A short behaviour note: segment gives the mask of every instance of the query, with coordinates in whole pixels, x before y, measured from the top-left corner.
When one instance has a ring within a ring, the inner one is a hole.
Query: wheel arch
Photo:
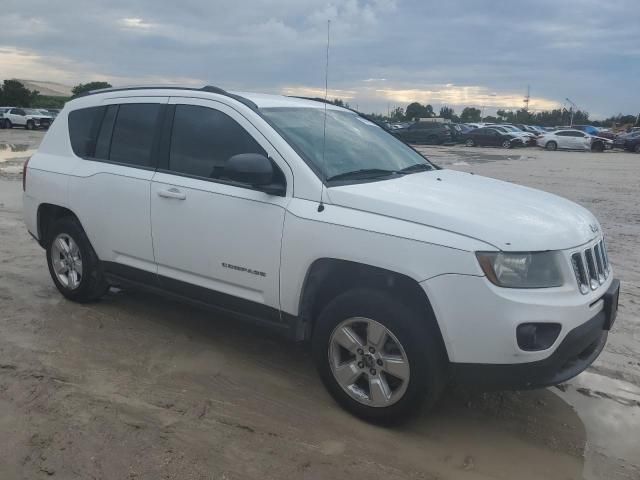
[[[325,305],[339,294],[351,288],[361,287],[387,290],[398,296],[404,301],[413,305],[424,313],[425,321],[431,322],[434,329],[438,335],[438,341],[445,355],[447,354],[442,333],[427,295],[416,280],[404,274],[367,264],[334,258],[321,258],[314,261],[309,267],[303,283],[299,301],[297,324],[294,335],[297,340],[309,340],[312,336],[316,320],[321,310]]]
[[[77,215],[71,210],[69,208],[49,203],[42,203],[38,206],[37,215],[37,225],[38,243],[44,248],[46,248],[49,237],[49,233],[57,220],[66,217],[74,218],[79,224],[81,224]]]

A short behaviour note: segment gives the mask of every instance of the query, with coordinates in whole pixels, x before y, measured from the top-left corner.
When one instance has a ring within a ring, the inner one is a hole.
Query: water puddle
[[[552,390],[573,407],[583,423],[586,431],[585,462],[583,475],[586,480],[607,478],[608,479],[640,479],[640,388],[630,383],[590,372],[584,372],[569,383]]]
[[[38,150],[31,145],[27,144],[0,143],[0,162],[4,162],[17,159],[26,158],[34,154]]]

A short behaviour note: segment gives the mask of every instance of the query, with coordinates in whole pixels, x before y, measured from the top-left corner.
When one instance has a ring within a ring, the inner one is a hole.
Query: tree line
[[[41,95],[39,91],[29,89],[21,82],[17,80],[4,80],[0,88],[0,106],[8,106],[28,108],[62,108],[71,97],[61,96],[57,96]],[[72,94],[77,95],[84,92],[92,90],[112,87],[108,82],[90,82],[89,83],[76,85],[72,90]]]
[[[417,118],[432,118],[436,116],[450,120],[456,123],[482,122],[491,123],[503,123],[551,126],[570,125],[573,117],[573,124],[590,124],[595,126],[606,127],[640,124],[640,115],[626,115],[620,114],[612,116],[600,121],[589,119],[589,113],[582,110],[571,111],[565,108],[534,112],[525,109],[511,110],[499,109],[495,115],[483,116],[480,109],[473,107],[465,107],[459,115],[450,106],[442,106],[437,115],[432,105],[423,105],[418,102],[412,102],[406,108],[396,107],[387,115],[371,114],[366,116],[380,122],[396,122],[411,121]],[[343,102],[336,99],[334,103],[339,105]]]

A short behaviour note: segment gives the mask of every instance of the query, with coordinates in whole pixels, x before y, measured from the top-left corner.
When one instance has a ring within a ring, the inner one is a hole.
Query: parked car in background
[[[590,135],[610,139],[614,139],[615,135],[611,131],[607,129],[602,129],[594,126],[588,125],[575,125],[571,128],[576,130],[580,130]]]
[[[493,127],[484,127],[482,128],[475,129],[463,135],[463,141],[466,146],[499,146],[505,148],[511,148],[519,146],[525,146],[521,136],[509,132],[501,131]]]
[[[54,110],[51,109],[37,108],[36,111],[45,116],[48,116],[52,118],[52,122],[55,119],[58,114],[58,112]]]
[[[48,128],[51,124],[53,120],[50,115],[44,115],[35,109],[10,107],[9,110],[4,113],[5,125],[7,128],[11,128],[15,126],[21,126],[28,130],[32,130],[38,128]]]
[[[442,124],[447,128],[448,128],[451,134],[451,141],[455,143],[459,143],[462,141],[462,137],[464,132],[460,125],[452,123],[448,123],[446,124]]]
[[[584,150],[603,151],[613,146],[613,142],[609,139],[594,136],[580,130],[570,129],[559,130],[545,134],[537,138],[537,145],[548,150],[566,149],[569,150]]]
[[[411,124],[406,128],[390,131],[393,135],[408,143],[415,143],[438,144],[448,143],[452,141],[452,137],[450,129],[442,123],[422,122],[419,121]]]
[[[10,107],[0,107],[0,129],[2,129],[6,128],[6,121],[5,116],[4,116],[7,111],[10,110]]]
[[[524,145],[535,145],[536,135],[532,134],[533,133],[523,131],[512,125],[508,125],[491,125],[491,127],[496,129],[504,133],[508,133],[519,136],[522,140]]]
[[[613,141],[613,147],[635,152],[636,153],[640,153],[640,131],[637,131],[626,134],[620,135]]]
[[[546,133],[546,131],[543,127],[531,125],[517,124],[515,124],[515,126],[523,131],[531,133],[537,136],[541,134]]]

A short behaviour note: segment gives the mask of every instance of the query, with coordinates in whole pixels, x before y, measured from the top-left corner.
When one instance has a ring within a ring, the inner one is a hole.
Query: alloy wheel
[[[409,385],[410,369],[407,354],[397,337],[382,324],[372,319],[361,317],[353,317],[342,321],[333,331],[330,337],[328,356],[332,373],[336,381],[349,396],[361,404],[373,407],[387,407],[401,399]]]
[[[61,232],[54,240],[51,247],[51,262],[55,273],[58,280],[62,285],[70,290],[74,290],[78,288],[82,280],[83,268],[81,253],[77,243],[67,234]]]

